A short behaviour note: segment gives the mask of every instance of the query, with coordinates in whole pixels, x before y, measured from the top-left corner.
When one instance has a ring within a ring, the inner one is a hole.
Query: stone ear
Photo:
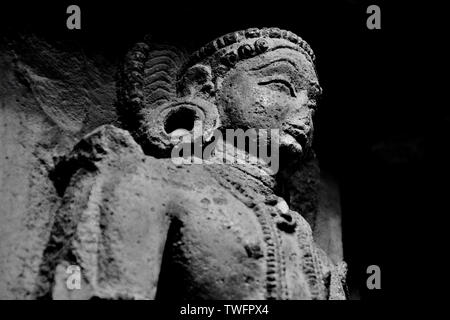
[[[213,94],[214,90],[214,85],[212,81],[212,72],[210,66],[205,65],[201,64],[196,64],[188,69],[184,74],[182,80],[182,95],[193,95],[200,92],[202,93]]]

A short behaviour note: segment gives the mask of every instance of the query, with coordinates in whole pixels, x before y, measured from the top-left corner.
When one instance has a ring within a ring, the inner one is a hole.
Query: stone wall
[[[54,186],[49,177],[49,173],[58,157],[71,149],[78,138],[101,124],[114,122],[116,118],[114,106],[115,88],[114,80],[115,70],[114,65],[98,56],[86,56],[81,48],[64,44],[51,44],[34,36],[24,36],[13,39],[3,39],[0,44],[0,255],[0,299],[24,299],[33,298],[35,281],[43,250],[48,238],[53,219],[53,214],[59,203],[59,198]]]

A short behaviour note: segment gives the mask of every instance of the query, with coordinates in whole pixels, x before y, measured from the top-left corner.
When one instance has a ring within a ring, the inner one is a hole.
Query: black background
[[[428,114],[424,106],[418,103],[418,96],[429,89],[425,80],[417,76],[418,69],[426,66],[418,62],[424,53],[424,39],[419,34],[422,21],[412,18],[411,4],[396,5],[380,1],[337,0],[333,1],[288,1],[252,2],[238,1],[179,2],[165,1],[122,1],[118,2],[66,1],[1,4],[0,35],[31,32],[52,40],[61,40],[78,43],[87,51],[97,52],[113,59],[122,57],[131,46],[149,32],[156,39],[178,43],[194,49],[225,33],[251,27],[274,26],[292,31],[306,40],[315,51],[318,74],[324,93],[316,119],[315,147],[323,169],[333,174],[339,180],[342,202],[344,254],[349,266],[348,280],[352,298],[366,299],[396,298],[405,295],[406,287],[416,281],[406,272],[416,267],[420,254],[413,251],[418,238],[410,238],[409,221],[417,219],[416,213],[422,209],[423,193],[417,188],[424,183],[423,163],[425,126]],[[69,4],[78,4],[81,8],[81,30],[67,30],[66,25],[66,9]],[[380,265],[382,290],[367,290],[365,282],[367,277],[366,268],[372,264]],[[366,26],[368,4],[378,4],[381,9],[381,30],[368,30]]]

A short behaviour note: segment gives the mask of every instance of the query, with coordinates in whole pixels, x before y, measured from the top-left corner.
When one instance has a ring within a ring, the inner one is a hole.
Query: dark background
[[[423,164],[425,127],[428,115],[425,107],[418,103],[418,95],[429,90],[426,80],[417,76],[416,71],[424,66],[419,62],[425,47],[420,35],[421,21],[412,18],[411,4],[397,6],[381,1],[336,0],[332,1],[273,1],[269,2],[225,1],[192,2],[152,1],[91,2],[76,0],[55,2],[18,2],[0,5],[0,34],[35,33],[50,40],[72,41],[81,45],[84,50],[101,53],[108,57],[119,58],[136,42],[149,32],[157,40],[172,42],[194,49],[226,33],[250,27],[274,26],[292,31],[306,40],[315,51],[318,74],[324,93],[316,119],[315,147],[323,169],[334,175],[339,181],[342,201],[344,256],[349,265],[348,281],[352,297],[366,299],[397,298],[405,295],[407,286],[413,281],[407,272],[414,268],[421,254],[413,249],[420,236],[410,237],[409,221],[417,219],[417,212],[423,209],[423,195],[418,187],[424,184]],[[71,4],[78,4],[81,8],[81,30],[66,30],[66,7]],[[381,267],[381,290],[367,290],[365,282],[367,278],[366,269],[371,263]],[[368,30],[366,26],[368,4],[378,4],[381,8],[381,30]]]

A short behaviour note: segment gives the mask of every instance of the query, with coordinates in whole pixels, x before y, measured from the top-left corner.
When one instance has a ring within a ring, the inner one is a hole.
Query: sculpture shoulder
[[[74,174],[82,170],[91,172],[99,170],[103,164],[110,162],[114,159],[118,159],[123,155],[138,157],[144,156],[141,148],[134,140],[129,132],[111,125],[103,125],[85,136],[74,146],[71,152],[61,157],[57,160],[54,168],[50,173],[50,177],[54,183],[57,190],[61,196],[64,192]]]
[[[52,179],[58,190],[65,190],[74,175],[78,172],[90,172],[99,177],[113,179],[129,179],[134,177],[151,185],[163,188],[171,186],[180,189],[192,189],[192,186],[205,185],[214,182],[206,170],[199,166],[178,166],[169,159],[158,159],[144,153],[141,147],[134,139],[129,132],[111,125],[105,125],[96,129],[82,138],[74,147],[70,153],[60,159],[51,174]]]
[[[133,138],[129,132],[111,125],[103,125],[93,131],[85,136],[77,143],[72,151],[67,158],[70,159],[85,159],[93,162],[97,162],[109,157],[116,157],[122,155],[134,155],[143,156],[144,154],[141,148]]]

